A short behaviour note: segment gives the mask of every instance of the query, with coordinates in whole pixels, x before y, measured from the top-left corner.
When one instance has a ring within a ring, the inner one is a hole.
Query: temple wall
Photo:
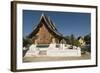
[[[32,41],[36,44],[46,44],[55,43],[59,43],[59,39],[50,33],[44,24],[42,24],[42,25],[39,29],[38,33],[36,34],[37,38]]]

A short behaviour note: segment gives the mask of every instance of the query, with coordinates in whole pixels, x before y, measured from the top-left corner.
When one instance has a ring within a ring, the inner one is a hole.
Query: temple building
[[[66,44],[66,41],[62,34],[58,32],[58,31],[54,23],[55,22],[52,22],[50,18],[43,14],[42,14],[40,18],[39,23],[34,27],[32,32],[28,35],[28,38],[32,39],[32,43],[34,43],[30,45],[25,55],[26,57],[35,56],[52,56],[50,57],[55,56],[81,56],[81,51],[79,47],[74,48],[70,49],[68,48],[72,45]]]
[[[49,44],[54,43],[58,44],[62,42],[63,39],[64,41],[63,35],[60,33],[58,31],[55,25],[50,18],[51,17],[47,17],[44,13],[43,15],[43,12],[40,18],[40,22],[39,20],[38,26],[37,24],[33,29],[33,31],[29,34],[28,38],[31,38],[33,42],[33,44]]]

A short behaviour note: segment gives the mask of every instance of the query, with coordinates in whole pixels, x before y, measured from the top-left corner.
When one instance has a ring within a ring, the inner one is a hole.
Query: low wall
[[[56,44],[49,44],[51,45],[47,48],[38,48],[34,45],[31,45],[29,49],[26,54],[26,56],[31,56],[35,55],[36,56],[41,55],[39,53],[40,51],[44,51],[45,50],[46,51],[46,55],[49,56],[81,56],[81,49],[78,47],[73,49],[69,49],[65,47],[62,48],[62,45],[60,48],[56,48],[55,45]]]
[[[26,54],[25,55],[26,57],[37,56],[39,55],[39,51],[37,50],[38,51],[34,50],[35,51],[31,50],[28,50]]]
[[[47,50],[47,56],[81,56],[81,52],[80,49],[75,50],[73,49],[69,49],[65,50]]]

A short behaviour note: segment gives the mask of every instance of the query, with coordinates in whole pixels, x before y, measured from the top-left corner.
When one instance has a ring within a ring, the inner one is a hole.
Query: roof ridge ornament
[[[45,16],[43,11],[41,15],[41,16]]]

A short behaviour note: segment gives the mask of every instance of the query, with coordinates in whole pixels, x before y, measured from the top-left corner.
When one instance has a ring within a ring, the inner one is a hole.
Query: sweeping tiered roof
[[[48,30],[54,34],[59,37],[62,37],[62,34],[58,32],[57,27],[56,29],[55,23],[53,23],[51,19],[49,18],[51,17],[48,17],[43,13],[42,12],[39,23],[37,24],[39,25],[34,26],[33,30],[29,35],[28,37],[31,38],[38,32],[40,25],[41,27],[41,22],[44,21],[45,22],[45,26],[49,29]]]

